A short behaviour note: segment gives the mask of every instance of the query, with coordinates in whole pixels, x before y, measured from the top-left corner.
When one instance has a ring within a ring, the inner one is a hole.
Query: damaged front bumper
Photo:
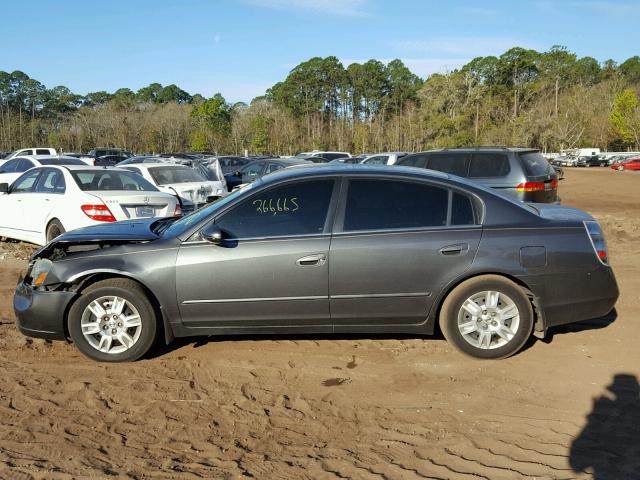
[[[14,308],[17,327],[24,335],[33,337],[57,340],[66,340],[66,335],[64,323],[68,306],[78,293],[70,291],[50,291],[43,289],[38,289],[24,282],[23,278],[20,278],[14,296]]]

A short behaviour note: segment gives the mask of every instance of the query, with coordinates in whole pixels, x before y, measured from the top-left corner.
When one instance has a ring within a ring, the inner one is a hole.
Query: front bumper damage
[[[26,336],[56,340],[66,340],[66,335],[64,322],[67,310],[77,293],[72,291],[50,291],[43,289],[37,289],[26,283],[21,276],[16,289],[13,301],[17,327]]]

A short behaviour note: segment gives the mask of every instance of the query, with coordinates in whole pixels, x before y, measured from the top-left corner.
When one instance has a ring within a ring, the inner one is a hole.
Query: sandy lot
[[[573,478],[640,479],[640,347],[640,240],[640,174],[593,168],[567,171],[559,189],[564,203],[591,211],[603,224],[621,291],[616,321],[593,321],[552,331],[546,341],[532,340],[524,352],[502,361],[474,361],[454,352],[442,338],[342,337],[215,338],[180,341],[135,364],[106,365],[89,362],[70,345],[27,339],[16,331],[11,305],[14,283],[27,262],[16,259],[25,246],[0,244],[0,479],[55,478],[300,478],[569,479]]]

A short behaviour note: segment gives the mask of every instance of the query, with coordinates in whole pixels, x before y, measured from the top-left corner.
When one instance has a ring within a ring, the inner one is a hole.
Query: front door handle
[[[438,250],[443,255],[457,255],[462,254],[467,252],[469,248],[469,245],[465,243],[461,244],[448,245],[443,247]]]
[[[323,265],[326,261],[326,254],[317,254],[313,255],[306,256],[301,258],[296,261],[296,265],[301,266],[312,266]]]

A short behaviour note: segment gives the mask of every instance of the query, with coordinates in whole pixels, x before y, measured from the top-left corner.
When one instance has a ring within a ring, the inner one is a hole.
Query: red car
[[[640,157],[633,157],[625,160],[621,162],[617,162],[611,165],[611,168],[615,170],[640,170]]]

